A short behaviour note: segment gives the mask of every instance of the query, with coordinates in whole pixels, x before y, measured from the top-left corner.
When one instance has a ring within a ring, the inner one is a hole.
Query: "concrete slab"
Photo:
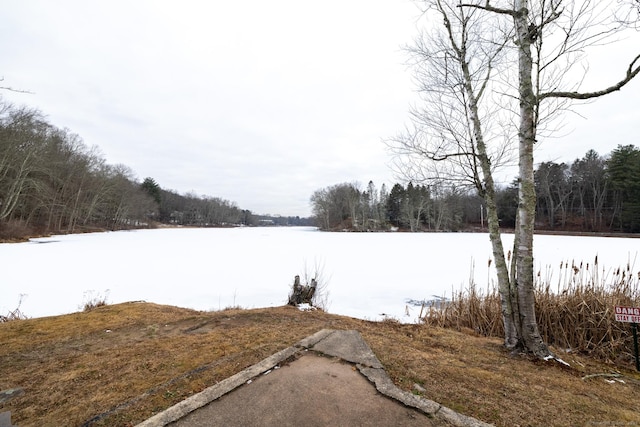
[[[250,425],[271,426],[337,426],[438,426],[485,427],[490,425],[460,414],[435,402],[414,395],[396,387],[385,372],[382,365],[357,331],[340,331],[324,329],[225,380],[142,422],[136,427],[155,427],[246,426]]]
[[[341,358],[346,361],[363,365],[369,367],[383,369],[382,365],[366,343],[358,331],[352,330],[335,331],[327,336],[316,344],[312,346],[312,350],[325,354]]]
[[[14,426],[11,422],[11,414],[10,410],[5,412],[0,412],[0,427],[16,427],[18,426]]]
[[[338,359],[321,356],[313,352],[308,352],[297,360],[261,376],[202,408],[169,425],[173,427],[187,427],[198,426],[225,427],[257,425],[267,427],[297,427],[301,425],[308,427],[339,426],[385,426],[410,427],[443,425],[434,422],[426,415],[417,410],[403,406],[377,392],[366,379],[353,366]]]

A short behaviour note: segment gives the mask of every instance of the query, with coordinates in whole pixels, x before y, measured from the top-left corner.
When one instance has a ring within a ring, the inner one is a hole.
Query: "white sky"
[[[255,213],[309,216],[309,198],[316,189],[343,182],[390,184],[396,181],[388,166],[390,159],[381,140],[395,135],[407,123],[409,105],[416,100],[402,45],[409,44],[417,33],[415,4],[407,0],[327,0],[320,2],[293,0],[195,1],[158,1],[6,0],[0,21],[0,76],[5,77],[2,85],[32,91],[32,95],[1,91],[4,100],[37,108],[55,125],[79,134],[88,146],[98,145],[108,163],[128,165],[141,180],[150,175],[165,189],[226,198]],[[640,82],[633,82],[624,91],[577,110],[588,119],[571,120],[566,129],[575,132],[543,144],[536,160],[572,161],[592,148],[605,155],[619,144],[640,144]],[[604,60],[592,64],[596,83],[616,80],[640,44],[637,38],[627,41],[627,50],[600,49]],[[616,79],[605,78],[616,65]]]

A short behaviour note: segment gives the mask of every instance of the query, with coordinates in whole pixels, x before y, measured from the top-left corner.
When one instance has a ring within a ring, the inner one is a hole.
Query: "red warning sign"
[[[615,315],[616,321],[622,322],[633,323],[640,323],[640,307],[635,307],[615,306]]]

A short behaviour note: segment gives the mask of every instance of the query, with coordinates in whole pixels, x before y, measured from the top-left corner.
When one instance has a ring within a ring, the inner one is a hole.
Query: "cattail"
[[[561,261],[560,268],[566,268],[566,275],[558,280],[558,290],[553,294],[550,290],[551,267],[547,267],[544,279],[540,268],[536,273],[536,314],[543,339],[550,344],[569,348],[573,351],[588,354],[600,360],[613,360],[623,356],[628,360],[631,356],[628,351],[629,332],[612,318],[612,304],[632,305],[640,299],[640,270],[635,274],[621,266],[611,270],[611,276],[603,266],[601,280],[598,279],[597,257],[591,265],[594,276],[590,278],[580,274],[583,266],[588,269],[590,263]],[[452,301],[439,308],[431,306],[423,318],[423,324],[454,328],[470,328],[485,336],[504,336],[499,292],[494,287],[487,293],[470,283],[470,287],[453,293]],[[569,267],[576,275],[569,274]]]

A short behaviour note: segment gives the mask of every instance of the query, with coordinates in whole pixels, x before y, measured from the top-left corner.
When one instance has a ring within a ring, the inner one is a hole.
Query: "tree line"
[[[139,182],[131,169],[124,165],[109,165],[96,147],[89,148],[79,136],[66,129],[61,129],[49,123],[39,111],[26,107],[16,107],[0,100],[0,239],[4,240],[48,233],[69,233],[96,230],[112,230],[147,227],[157,223],[198,226],[220,226],[233,224],[258,225],[285,225],[295,222],[297,218],[254,216],[251,211],[241,209],[233,202],[216,197],[201,196],[191,193],[183,194],[161,188],[152,177]]]
[[[632,145],[620,145],[604,158],[593,150],[588,151],[583,158],[575,160],[572,164],[547,162],[540,164],[534,174],[537,194],[537,216],[541,225],[551,229],[566,229],[592,231],[640,232],[640,150]]]
[[[474,200],[465,192],[453,186],[436,188],[432,186],[415,185],[410,182],[406,186],[396,183],[389,191],[384,183],[379,191],[371,180],[365,190],[357,183],[341,183],[315,191],[311,197],[312,212],[317,226],[324,230],[337,230],[374,231],[387,230],[391,228],[406,229],[413,231],[431,230],[436,231],[454,231],[463,228],[465,223],[474,221],[472,210],[479,207],[479,200]]]
[[[590,149],[584,156],[571,163],[542,162],[535,170],[534,178],[537,197],[536,206],[537,229],[566,231],[607,232],[640,232],[640,150],[632,145],[620,145],[607,156],[602,156]],[[458,231],[486,226],[486,212],[483,198],[467,186],[441,182],[424,185],[409,183],[405,185],[397,183],[389,191],[384,183],[379,190],[371,180],[364,189],[357,183],[341,183],[315,191],[310,198],[313,213],[317,226],[324,230],[378,231],[393,228],[415,231]],[[509,185],[496,188],[496,202],[499,221],[502,227],[515,228],[518,199],[518,184],[515,180]]]

